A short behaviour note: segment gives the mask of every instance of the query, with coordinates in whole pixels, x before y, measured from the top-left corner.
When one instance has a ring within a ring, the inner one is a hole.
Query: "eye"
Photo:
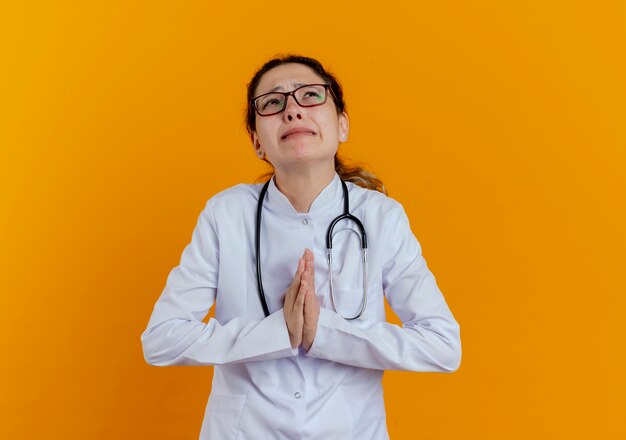
[[[284,96],[280,94],[269,94],[271,95],[262,96],[256,101],[256,105],[260,112],[271,112],[276,111],[282,107],[284,99]]]
[[[305,93],[305,97],[309,97],[307,96],[313,97],[317,97],[321,96],[320,92],[316,90],[307,90]]]
[[[306,105],[311,105],[315,104],[320,103],[324,101],[325,95],[325,88],[321,86],[308,86],[299,90],[299,99]]]
[[[321,98],[321,95],[317,92],[313,91],[309,91],[305,93],[305,98]]]
[[[280,105],[280,101],[279,100],[275,98],[271,98],[262,103],[262,109],[264,110],[272,107],[276,107]]]

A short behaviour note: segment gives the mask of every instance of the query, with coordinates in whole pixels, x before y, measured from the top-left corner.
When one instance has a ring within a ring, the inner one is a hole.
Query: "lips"
[[[282,141],[286,140],[290,137],[294,137],[297,135],[314,135],[318,134],[316,132],[312,130],[307,128],[302,127],[300,128],[293,128],[288,130],[282,134],[281,139]]]

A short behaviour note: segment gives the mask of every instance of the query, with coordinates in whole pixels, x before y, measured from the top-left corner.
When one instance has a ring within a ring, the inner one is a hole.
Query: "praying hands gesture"
[[[304,349],[308,352],[312,345],[315,337],[320,309],[315,290],[314,261],[314,255],[309,249],[305,249],[304,255],[298,260],[298,267],[291,284],[286,292],[284,304],[284,314],[292,348],[303,345]]]

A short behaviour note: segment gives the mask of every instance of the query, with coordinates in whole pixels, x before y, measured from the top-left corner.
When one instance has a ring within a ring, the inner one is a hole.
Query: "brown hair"
[[[247,91],[246,128],[249,134],[256,130],[256,112],[252,103],[256,89],[263,75],[273,68],[284,64],[293,63],[301,64],[310,68],[330,86],[332,98],[339,114],[343,113],[346,109],[341,85],[335,76],[324,68],[320,62],[312,58],[296,55],[279,55],[266,62],[254,75],[247,87]],[[364,168],[362,164],[351,162],[335,154],[335,170],[342,180],[348,181],[365,188],[375,190],[387,195],[385,185],[376,175]],[[262,181],[268,180],[273,174],[273,169],[256,179]]]

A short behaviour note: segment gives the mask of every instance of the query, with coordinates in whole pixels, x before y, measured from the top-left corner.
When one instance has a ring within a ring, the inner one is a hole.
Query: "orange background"
[[[352,130],[344,154],[370,164],[405,208],[428,263],[462,329],[463,358],[460,370],[452,375],[386,372],[384,381],[391,438],[453,439],[626,438],[623,416],[626,408],[625,302],[626,192],[626,4],[621,1],[486,1],[382,2],[264,2],[28,2],[15,0],[0,7],[0,438],[196,439],[210,388],[211,367],[154,368],[144,364],[139,336],[209,197],[238,182],[251,182],[265,169],[253,154],[242,124],[246,85],[255,69],[274,53],[294,51],[318,58],[343,80]]]

